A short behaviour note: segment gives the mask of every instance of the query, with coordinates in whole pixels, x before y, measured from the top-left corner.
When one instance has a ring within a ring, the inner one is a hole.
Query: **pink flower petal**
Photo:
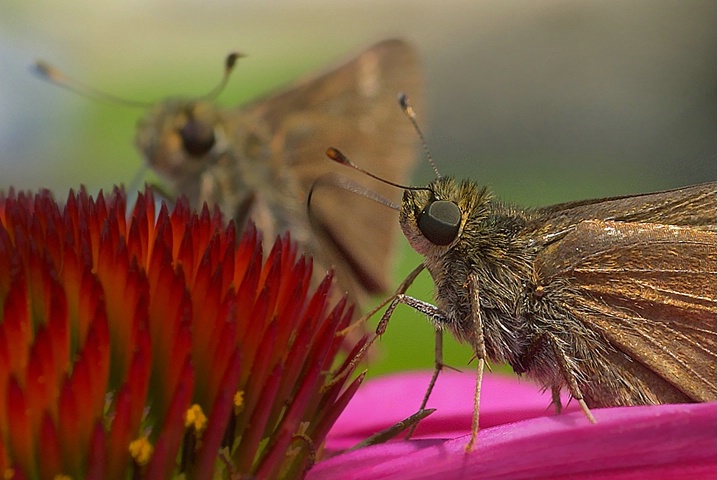
[[[432,372],[410,372],[373,379],[362,386],[334,425],[327,438],[326,447],[329,451],[340,451],[351,447],[372,434],[390,426],[416,412],[424,395]],[[413,438],[451,438],[469,433],[471,428],[475,382],[475,374],[471,372],[444,371],[440,374],[427,407],[438,410],[420,423]],[[485,374],[483,381],[481,399],[481,429],[497,425],[540,416],[555,415],[549,392],[542,393],[537,385],[508,376]],[[565,408],[566,412],[580,410],[576,403],[572,402]],[[563,405],[568,404],[568,396],[563,396]]]
[[[467,454],[463,451],[469,437],[463,436],[449,440],[427,439],[396,442],[366,448],[331,458],[316,465],[306,477],[312,480],[330,478],[357,479],[386,478],[464,478],[471,479],[494,478],[544,478],[619,479],[714,478],[717,474],[717,409],[715,403],[612,408],[592,410],[598,423],[593,426],[580,411],[558,416],[545,416],[549,395],[540,396],[535,386],[489,375],[484,381],[481,420],[486,419],[473,452]],[[347,409],[346,418],[337,422],[336,428],[348,430],[363,401],[377,393],[372,390],[382,386],[386,388],[380,400],[374,396],[374,410],[370,415],[364,410],[364,422],[369,422],[374,415],[386,416],[386,411],[402,411],[390,398],[414,399],[417,386],[411,386],[408,378],[402,376],[371,381],[363,394],[360,390],[355,399],[358,406]],[[463,404],[463,423],[470,424],[472,390],[454,384],[462,381],[449,373],[446,377],[453,388],[436,396],[439,410],[428,418],[438,423],[444,417],[461,416],[458,404]],[[500,424],[502,420],[530,413],[538,418]],[[455,409],[441,414],[440,408]],[[507,408],[502,417],[499,412],[502,406]],[[528,406],[524,409],[519,408],[522,401]],[[491,428],[484,426],[497,419]]]

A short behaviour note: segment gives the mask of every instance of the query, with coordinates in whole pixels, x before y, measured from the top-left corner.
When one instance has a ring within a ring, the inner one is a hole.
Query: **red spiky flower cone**
[[[224,224],[218,211],[192,212],[181,199],[171,212],[163,205],[157,215],[151,191],[139,196],[132,213],[127,218],[125,194],[116,188],[107,199],[101,192],[95,200],[84,191],[70,193],[64,206],[58,205],[47,190],[36,195],[10,193],[0,199],[0,471],[15,478],[140,478],[163,478],[183,472],[189,478],[210,478],[214,474],[249,474],[259,478],[302,475],[331,426],[362,380],[330,382],[329,372],[351,367],[336,360],[343,338],[334,334],[349,323],[352,312],[343,301],[331,308],[328,302],[331,284],[330,275],[312,292],[310,288],[312,262],[298,254],[288,236],[278,239],[264,260],[260,233],[250,226],[239,240],[232,223]]]

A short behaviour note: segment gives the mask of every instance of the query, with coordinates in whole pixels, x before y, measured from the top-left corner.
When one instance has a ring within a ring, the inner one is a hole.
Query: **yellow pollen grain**
[[[153,447],[146,437],[142,437],[138,439],[131,442],[129,446],[129,451],[131,456],[135,461],[138,465],[142,466],[146,465],[149,461],[152,455],[153,451]]]
[[[62,474],[58,474],[53,477],[53,480],[72,480],[72,477],[68,475]]]
[[[199,433],[203,431],[206,427],[207,423],[207,418],[204,414],[201,408],[198,404],[193,404],[187,411],[185,415],[185,427],[188,428],[193,427],[196,432]]]
[[[234,396],[233,400],[234,402],[234,411],[235,415],[239,414],[243,409],[244,405],[244,392],[242,391],[238,391]]]

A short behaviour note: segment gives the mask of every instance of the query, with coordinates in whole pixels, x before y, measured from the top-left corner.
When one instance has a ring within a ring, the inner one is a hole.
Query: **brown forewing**
[[[347,64],[326,74],[303,81],[282,93],[256,102],[245,110],[254,121],[273,133],[272,144],[276,164],[286,169],[298,180],[299,202],[305,202],[307,193],[316,180],[331,172],[354,179],[358,183],[394,202],[400,202],[400,190],[375,181],[326,160],[324,153],[329,145],[340,145],[357,162],[376,175],[398,182],[406,183],[417,152],[418,139],[410,124],[396,105],[397,92],[404,91],[414,97],[418,108],[422,107],[422,77],[416,55],[412,47],[399,40],[390,40],[378,44]],[[398,228],[394,211],[338,188],[323,188],[312,197],[312,224],[320,226],[316,248],[324,259],[327,255],[339,272],[339,278],[350,278],[354,290],[373,292],[386,290],[390,284],[389,272]],[[345,208],[350,201],[352,208]]]
[[[550,235],[548,242],[580,221],[597,219],[630,222],[648,222],[669,225],[693,226],[707,230],[717,230],[717,181],[692,186],[653,193],[598,199],[558,204],[537,210],[536,234]]]
[[[717,399],[716,375],[717,355],[717,235],[714,230],[717,217],[717,184],[710,183],[659,193],[553,206],[539,211],[550,218],[541,232],[546,247],[536,256],[535,271],[537,281],[543,285],[564,283],[570,286],[560,300],[571,315],[608,340],[614,350],[607,351],[606,368],[621,369],[622,383],[596,383],[588,388],[586,398],[591,406],[638,402],[637,398],[663,403],[684,400],[701,401]]]

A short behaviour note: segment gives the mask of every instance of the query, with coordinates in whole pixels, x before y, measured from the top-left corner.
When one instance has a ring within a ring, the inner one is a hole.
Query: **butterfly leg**
[[[535,360],[546,354],[546,350],[555,350],[546,332],[538,335],[533,339],[525,353],[510,365],[516,374],[521,375],[529,371],[526,365],[533,365]],[[553,385],[551,388],[551,405],[553,405],[557,414],[561,414],[563,405],[560,396],[560,385]]]
[[[474,329],[472,342],[477,361],[476,387],[474,397],[474,407],[472,423],[471,436],[469,442],[466,446],[466,452],[470,452],[475,443],[479,429],[479,412],[481,388],[483,372],[485,367],[486,354],[480,305],[480,284],[477,275],[473,274],[468,278],[468,283],[471,305],[471,312],[473,316],[473,325]]]
[[[402,303],[413,308],[427,316],[436,327],[435,336],[435,348],[434,371],[425,394],[422,400],[419,412],[425,411],[427,403],[437,380],[438,376],[445,366],[443,362],[443,338],[440,326],[446,322],[446,316],[443,310],[430,303],[409,296],[404,294],[398,294],[394,298],[384,313],[377,327],[376,334],[378,336],[382,335],[386,330],[388,322],[396,307]],[[412,435],[418,423],[417,421],[410,428],[406,436],[407,439]]]
[[[394,300],[398,296],[405,293],[410,286],[426,266],[422,263],[421,263],[412,271],[409,274],[399,286],[394,293],[382,301],[369,312],[344,329],[338,332],[337,335],[345,335],[347,334],[358,326],[364,323],[381,309]]]
[[[424,267],[420,264],[402,284],[397,292],[379,307],[389,303],[378,324],[375,336],[366,343],[350,362],[349,366],[355,366],[368,348],[386,331],[388,323],[396,307],[402,303],[412,307],[427,316],[438,326],[445,321],[445,315],[443,311],[434,305],[398,292],[405,291]],[[416,413],[392,426],[373,435],[351,449],[353,450],[386,441],[401,432],[409,428],[406,438],[410,437],[420,420],[431,414],[436,409],[425,409],[426,405],[436,382],[439,373],[444,368],[442,353],[442,333],[441,329],[436,329],[435,364],[434,372],[419,409]],[[322,388],[327,389],[344,376],[346,371],[352,371],[354,368],[346,368]]]
[[[563,406],[560,395],[560,387],[555,385],[551,387],[551,403],[554,407],[557,414],[561,414]]]
[[[427,403],[440,373],[443,369],[445,365],[443,362],[443,339],[442,330],[437,329],[435,332],[434,365],[434,371],[422,401],[419,411],[425,411]],[[407,433],[405,438],[407,439],[411,437],[419,423],[414,423]]]
[[[470,275],[469,280],[469,287],[474,328],[472,344],[477,360],[476,386],[474,398],[474,407],[470,440],[466,447],[467,452],[471,451],[475,443],[479,429],[479,411],[482,377],[485,366],[486,354],[484,341],[482,319],[480,311],[480,297],[479,280],[476,275]],[[397,295],[388,307],[377,328],[377,335],[384,332],[388,319],[397,305],[403,303],[417,310],[425,315],[438,327],[436,330],[435,369],[419,411],[424,411],[436,382],[438,376],[444,367],[442,351],[442,332],[440,326],[447,322],[445,311],[427,302],[404,295]],[[409,432],[409,437],[415,428],[415,424]]]
[[[591,423],[597,423],[585,401],[582,393],[578,385],[575,377],[569,364],[568,358],[566,354],[560,346],[558,339],[551,333],[546,333],[549,342],[564,378],[568,382],[568,386],[571,396],[577,401],[585,415]],[[553,389],[553,397],[555,397],[555,389]]]
[[[158,198],[166,200],[168,203],[173,204],[176,202],[176,196],[169,190],[159,183],[151,182],[145,183],[145,187],[151,190],[153,194],[157,196]],[[138,189],[132,186],[130,186],[128,190],[130,193]],[[135,183],[133,180],[133,184]]]
[[[362,347],[343,370],[335,374],[333,378],[323,388],[327,390],[338,382],[343,380],[350,372],[354,371],[356,367],[364,357],[369,349],[375,342],[386,330],[388,322],[393,312],[400,301],[398,298],[406,295],[403,295],[425,267],[422,262],[407,276],[392,295],[388,297],[373,309],[355,322],[337,333],[337,336],[344,336],[348,334],[356,327],[364,323],[382,308],[386,305],[390,304],[386,311],[382,316],[377,327],[375,335]]]

